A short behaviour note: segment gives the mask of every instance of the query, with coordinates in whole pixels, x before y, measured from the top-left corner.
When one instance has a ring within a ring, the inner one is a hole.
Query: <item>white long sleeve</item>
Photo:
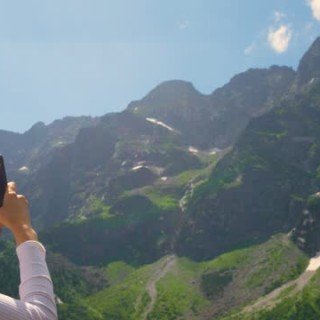
[[[46,262],[46,251],[44,247],[40,242],[32,240],[28,240],[19,245],[16,249],[20,267],[20,281],[19,290],[20,300],[15,299],[6,295],[0,294],[0,320],[54,320],[58,319],[52,280],[49,273]]]

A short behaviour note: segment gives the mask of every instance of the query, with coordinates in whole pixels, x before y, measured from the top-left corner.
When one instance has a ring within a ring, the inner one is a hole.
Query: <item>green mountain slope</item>
[[[310,270],[303,273],[296,279],[291,281],[267,295],[261,298],[253,304],[247,306],[239,312],[232,312],[230,316],[219,318],[221,320],[269,320],[274,319],[291,320],[314,320],[319,319],[320,313],[319,305],[320,297],[319,287],[320,283],[320,272],[310,268]],[[319,258],[317,258],[317,265],[319,265]]]
[[[250,70],[235,77],[228,84],[209,95],[200,94],[190,83],[178,80],[165,82],[156,87],[140,101],[133,102],[122,112],[112,113],[99,117],[66,117],[46,125],[40,121],[23,134],[4,131],[0,131],[0,149],[6,160],[9,179],[17,181],[21,192],[27,195],[30,200],[35,225],[39,228],[57,223],[75,216],[79,210],[87,205],[86,200],[94,195],[110,206],[124,191],[151,184],[159,177],[173,176],[186,170],[201,168],[200,160],[195,156],[196,148],[209,152],[218,148],[229,147],[238,137],[250,119],[264,113],[273,108],[275,102],[284,92],[288,92],[295,78],[295,71],[287,67],[270,67],[272,68]]]
[[[210,261],[196,262],[186,258],[179,258],[175,256],[167,256],[152,264],[146,265],[135,269],[122,263],[110,263],[106,269],[109,287],[82,300],[81,304],[89,306],[95,310],[104,319],[160,319],[205,319],[223,314],[247,304],[286,282],[297,277],[305,269],[308,259],[285,235],[278,235],[266,243],[228,253]]]
[[[180,253],[199,259],[206,259],[239,245],[262,240],[276,232],[288,232],[298,225],[303,216],[303,211],[306,207],[308,196],[319,190],[318,168],[320,161],[320,85],[314,85],[304,92],[281,102],[277,107],[267,114],[251,121],[232,150],[214,169],[209,179],[196,189],[188,206],[186,222],[180,240]]]
[[[222,319],[227,320],[306,319],[319,319],[320,292],[317,288],[320,280],[319,272],[305,270],[309,259],[319,251],[320,243],[320,37],[301,59],[297,72],[290,68],[273,66],[268,69],[251,69],[232,78],[230,82],[209,95],[202,95],[188,82],[178,80],[163,82],[140,100],[130,103],[126,110],[97,117],[67,117],[47,125],[40,122],[23,134],[0,130],[0,148],[6,159],[9,179],[18,181],[19,193],[25,193],[30,202],[34,226],[41,230],[40,238],[48,249],[48,261],[57,293],[60,319],[109,320]],[[17,297],[18,267],[12,242],[0,241],[0,285],[4,293]]]
[[[274,319],[289,320],[314,320],[319,319],[320,314],[319,303],[320,296],[319,291],[319,270],[317,273],[302,290],[297,293],[295,291],[295,287],[293,286],[282,292],[279,297],[274,299],[271,306],[264,308],[263,307],[255,311],[236,314],[226,317],[221,318],[221,320],[270,320]]]
[[[308,259],[296,246],[313,255],[319,248],[319,223],[320,103],[320,88],[316,73],[317,66],[309,67],[316,58],[320,43],[318,39],[303,58],[291,88],[261,109],[249,109],[255,114],[233,147],[226,150],[215,158],[210,158],[210,151],[190,149],[183,139],[187,136],[177,134],[176,128],[183,132],[183,124],[177,122],[173,131],[158,124],[162,128],[160,141],[157,134],[157,148],[150,153],[150,144],[141,149],[141,127],[129,126],[129,136],[139,134],[133,145],[138,147],[141,162],[149,156],[149,163],[159,167],[160,152],[167,155],[160,166],[165,166],[165,174],[154,176],[144,169],[140,171],[142,184],[136,184],[135,176],[123,170],[110,180],[109,189],[110,202],[103,202],[99,196],[91,195],[82,212],[69,217],[69,221],[57,225],[42,235],[53,251],[61,252],[75,263],[82,264],[108,265],[111,270],[118,269],[121,279],[116,275],[110,287],[75,303],[68,303],[61,306],[64,318],[75,310],[77,303],[81,304],[85,319],[90,312],[98,319],[229,319],[301,319],[317,319],[317,302],[320,296],[314,291],[312,274],[304,272]],[[153,92],[141,101],[131,105],[128,112],[108,122],[110,132],[120,132],[118,125],[129,119],[139,124],[142,116],[154,116],[172,126],[169,120],[172,101],[178,101],[179,91],[184,97],[190,85],[175,83],[179,90],[168,91],[168,83]],[[228,96],[230,105],[234,105],[236,98],[244,104],[251,101],[253,107],[257,100],[250,100],[242,90],[243,78],[254,76],[247,74],[234,79],[226,89],[215,93],[216,98]],[[126,142],[127,136],[120,135],[122,140],[112,161],[131,161],[132,150]],[[208,100],[194,91],[190,100],[197,99],[204,101],[200,109],[206,110]],[[170,93],[158,106],[156,101],[163,90]],[[192,104],[182,103],[179,107],[192,114]],[[233,87],[243,93],[232,95],[228,90]],[[189,152],[195,157],[186,159],[182,152]],[[125,262],[116,267],[112,263],[120,260]],[[267,239],[280,232],[288,234]],[[81,243],[81,250],[74,249],[76,243]],[[136,163],[139,172],[145,164]],[[179,147],[182,153],[171,155]],[[163,110],[167,118],[160,117]],[[113,145],[117,145],[118,134]],[[82,214],[87,210],[91,215]]]
[[[61,253],[77,264],[88,265],[99,265],[114,261],[122,260],[135,265],[152,262],[173,251],[176,243],[176,238],[181,222],[182,211],[193,184],[197,184],[207,178],[212,168],[217,162],[219,155],[204,155],[200,156],[203,167],[199,169],[189,170],[163,180],[159,178],[153,184],[143,187],[125,191],[119,199],[112,206],[108,206],[97,197],[91,197],[87,202],[87,206],[83,208],[76,218],[59,224],[41,233],[41,238],[53,251]],[[90,216],[82,216],[82,211],[91,212]]]

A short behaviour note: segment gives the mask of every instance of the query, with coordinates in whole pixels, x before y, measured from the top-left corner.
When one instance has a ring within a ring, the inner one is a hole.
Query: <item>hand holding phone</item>
[[[25,196],[21,194],[17,194],[17,187],[15,182],[12,181],[7,184],[7,190],[5,194],[3,206],[0,209],[0,227],[5,227],[9,229],[13,234],[15,238],[17,245],[27,240],[37,240],[37,235],[31,224],[31,219],[29,209],[29,202]]]

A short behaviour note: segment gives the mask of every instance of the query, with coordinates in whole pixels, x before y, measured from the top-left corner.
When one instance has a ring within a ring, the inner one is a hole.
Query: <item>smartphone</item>
[[[2,155],[0,155],[0,207],[2,207],[6,190],[7,188],[7,180],[5,168],[4,163],[4,159]]]

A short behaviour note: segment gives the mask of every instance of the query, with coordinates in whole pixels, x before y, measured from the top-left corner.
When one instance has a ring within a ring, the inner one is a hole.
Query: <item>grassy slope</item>
[[[175,265],[157,284],[158,295],[153,310],[149,315],[148,319],[166,320],[173,319],[201,319],[205,316],[215,316],[237,308],[240,308],[285,282],[298,276],[305,268],[307,261],[306,256],[301,252],[283,235],[277,235],[264,244],[234,251],[223,255],[213,260],[197,263],[185,258],[178,258]],[[150,301],[146,288],[147,283],[162,264],[163,258],[155,263],[135,269],[121,262],[110,264],[106,270],[107,277],[111,286],[82,300],[82,304],[94,308],[102,319],[133,320],[142,319],[142,315]]]
[[[158,296],[153,309],[147,318],[160,320],[171,319],[200,319],[210,316],[216,317],[232,310],[235,312],[245,305],[251,302],[291,279],[297,277],[305,267],[307,259],[285,236],[280,235],[263,244],[231,252],[210,261],[197,263],[185,258],[178,258],[175,266],[157,284]],[[82,319],[119,319],[140,320],[151,300],[145,287],[161,264],[162,259],[155,263],[138,268],[134,268],[123,262],[110,263],[106,269],[106,274],[110,287],[70,305],[60,306],[60,319],[72,319],[80,314],[76,310],[80,308]],[[192,178],[195,183],[202,181],[209,175],[210,167],[202,169],[186,171],[165,181],[159,180],[151,186],[133,190],[123,196],[127,197],[138,194],[145,196],[158,208],[164,210],[174,210],[178,208],[179,201],[185,190],[186,185]],[[92,204],[94,215],[110,221],[109,208],[106,208],[94,198]],[[265,316],[260,320],[274,319]]]
[[[76,263],[84,265],[91,264],[100,266],[115,261],[122,260],[128,263],[144,264],[152,262],[167,254],[172,242],[172,238],[175,234],[175,229],[178,222],[179,210],[179,201],[185,193],[189,180],[200,181],[208,177],[212,168],[217,161],[218,155],[211,155],[201,154],[199,157],[204,167],[196,170],[189,170],[177,175],[169,177],[166,181],[159,179],[152,185],[124,192],[117,202],[111,207],[107,206],[95,196],[91,196],[88,200],[87,206],[71,219],[60,224],[45,232],[41,235],[47,245],[55,252],[60,252]]]
[[[200,319],[204,316],[211,315],[217,315],[231,309],[239,307],[255,299],[261,295],[297,276],[303,271],[306,265],[307,259],[291,242],[287,241],[285,236],[278,235],[264,244],[230,252],[210,261],[198,263],[193,262],[185,258],[180,259],[175,269],[158,282],[158,299],[150,319],[177,319],[181,317],[189,319]]]
[[[320,319],[320,271],[319,269],[306,286],[300,291],[292,294],[294,287],[289,287],[275,299],[275,305],[271,308],[265,309],[249,313],[237,313],[222,319],[225,320],[271,320],[275,319],[288,320],[316,320]]]
[[[108,319],[127,320],[141,319],[141,316],[149,300],[146,290],[146,285],[160,263],[160,261],[153,264],[144,266],[134,271],[124,264],[118,263],[120,270],[118,269],[117,274],[113,280],[117,279],[114,285],[107,289],[87,298],[86,301],[89,305],[96,309]],[[119,274],[125,273],[128,269],[131,271],[126,274],[128,275],[123,277],[123,281],[119,281]],[[109,266],[107,270],[114,269],[114,266]]]
[[[219,156],[216,154],[208,154],[200,153],[198,156],[200,160],[204,167],[199,169],[194,169],[185,171],[177,175],[169,177],[164,181],[159,179],[152,185],[144,187],[130,191],[124,192],[124,196],[139,194],[143,195],[149,198],[149,200],[157,206],[165,210],[173,210],[178,208],[179,201],[184,194],[186,186],[192,181],[197,184],[206,180],[209,176],[213,168],[216,164],[218,160]]]

